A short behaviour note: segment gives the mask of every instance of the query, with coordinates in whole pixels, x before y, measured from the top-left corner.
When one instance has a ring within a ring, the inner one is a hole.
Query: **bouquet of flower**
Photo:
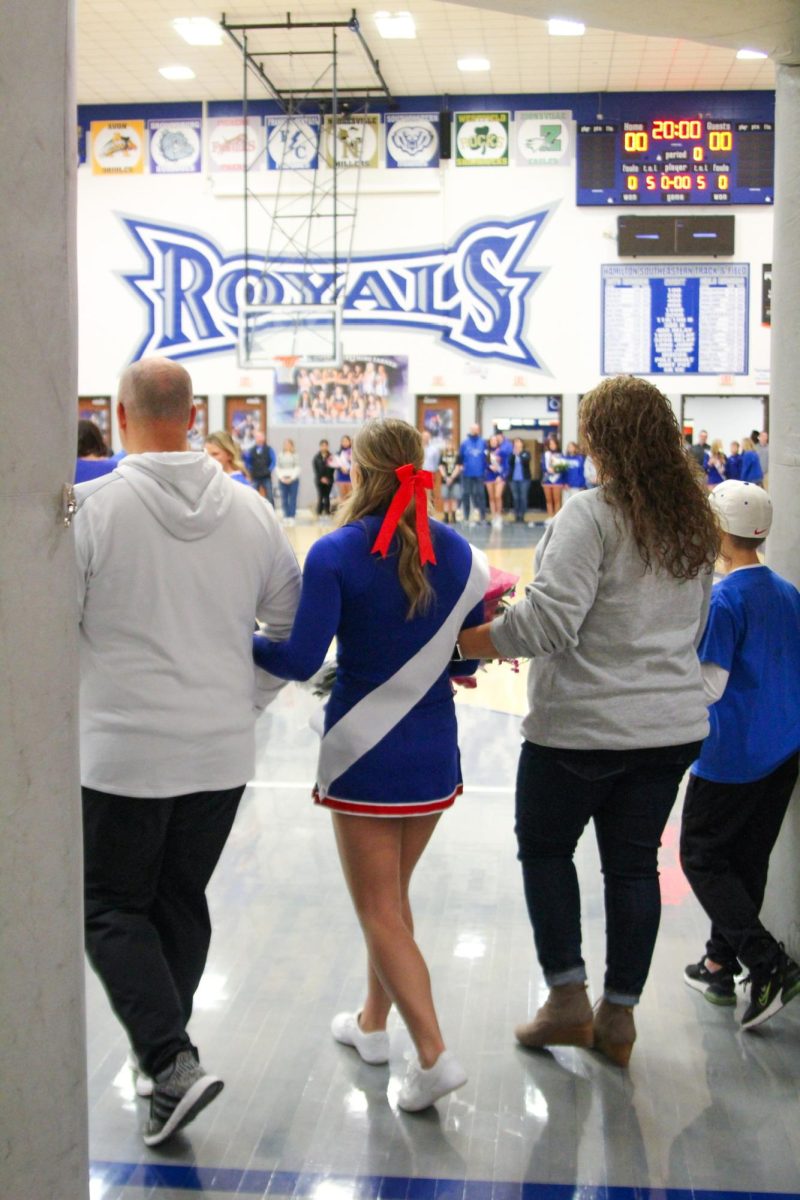
[[[484,596],[484,622],[490,622],[507,608],[510,600],[515,594],[515,590],[519,579],[518,575],[509,573],[490,565],[490,576],[488,586]],[[478,680],[473,676],[451,677],[454,684],[468,688],[475,688]],[[512,669],[515,673],[519,673],[519,660],[503,660],[511,663]]]

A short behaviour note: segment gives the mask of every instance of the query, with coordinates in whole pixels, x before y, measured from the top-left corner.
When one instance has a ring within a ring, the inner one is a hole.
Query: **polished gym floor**
[[[292,683],[259,723],[257,769],[209,892],[215,936],[190,1029],[207,1068],[225,1079],[225,1091],[185,1132],[154,1152],[144,1147],[139,1131],[148,1102],[136,1099],[126,1059],[126,1041],[93,974],[87,973],[92,1200],[165,1200],[193,1195],[341,1200],[365,1197],[405,1200],[658,1200],[665,1196],[800,1195],[800,1000],[748,1035],[738,1031],[738,1010],[715,1008],[682,982],[683,967],[703,950],[706,922],[680,870],[677,855],[679,804],[666,831],[662,853],[663,920],[650,980],[637,1014],[638,1039],[628,1072],[587,1051],[526,1052],[515,1045],[512,1028],[536,1009],[546,991],[534,955],[514,850],[513,793],[525,677],[496,664],[480,674],[478,687],[457,698],[466,793],[442,819],[414,878],[413,897],[419,941],[429,963],[445,1038],[469,1071],[468,1085],[422,1115],[405,1115],[395,1107],[410,1041],[399,1019],[391,1018],[392,1058],[389,1067],[369,1067],[329,1036],[329,1020],[337,1011],[359,1007],[365,964],[359,932],[340,873],[328,814],[310,802],[318,741],[307,723],[319,701]],[[594,996],[602,982],[604,928],[601,879],[591,830],[579,846],[586,956]],[[467,531],[496,565],[529,579],[541,523]],[[321,527],[300,523],[288,532],[301,557]]]

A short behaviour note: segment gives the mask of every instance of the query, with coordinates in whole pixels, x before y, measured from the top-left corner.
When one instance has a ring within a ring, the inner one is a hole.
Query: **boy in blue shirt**
[[[750,1001],[741,1021],[744,1029],[756,1028],[800,993],[800,969],[759,920],[770,860],[797,778],[800,741],[800,591],[759,562],[757,553],[772,523],[772,505],[768,494],[756,485],[728,479],[709,494],[723,531],[721,554],[728,564],[728,575],[714,588],[707,626],[699,650],[712,728],[693,767],[684,805],[681,839],[681,861],[688,880],[712,923],[704,958],[686,967],[684,981],[717,1005],[735,1005],[734,976],[742,963],[751,977]]]

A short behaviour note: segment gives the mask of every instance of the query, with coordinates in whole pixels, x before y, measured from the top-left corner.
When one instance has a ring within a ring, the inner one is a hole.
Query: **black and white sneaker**
[[[684,970],[684,980],[689,986],[703,994],[706,1000],[713,1004],[720,1006],[735,1006],[736,1002],[734,974],[732,970],[724,966],[713,972],[706,967],[705,957],[695,964],[689,964]]]
[[[224,1085],[222,1080],[203,1071],[191,1050],[182,1050],[169,1067],[155,1076],[153,1092],[150,1101],[150,1116],[143,1132],[144,1143],[149,1146],[158,1145],[172,1136],[194,1119],[220,1092]]]
[[[791,1000],[800,994],[800,966],[786,955],[782,949],[767,972],[751,972],[750,983],[750,1003],[742,1018],[742,1029],[754,1029],[774,1015]]]

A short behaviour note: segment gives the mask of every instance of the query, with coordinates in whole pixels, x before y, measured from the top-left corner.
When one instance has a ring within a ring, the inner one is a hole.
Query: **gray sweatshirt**
[[[525,588],[525,598],[491,624],[491,638],[505,657],[530,657],[527,715],[521,729],[526,740],[546,746],[577,749],[630,749],[684,744],[706,737],[709,725],[696,649],[705,625],[713,580],[711,570],[692,580],[677,580],[663,570],[645,571],[632,535],[599,488],[572,496],[556,517],[536,550],[534,581]]]

